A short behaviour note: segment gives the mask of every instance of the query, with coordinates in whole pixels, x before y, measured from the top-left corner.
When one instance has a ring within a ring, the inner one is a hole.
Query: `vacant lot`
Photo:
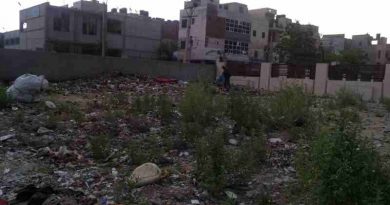
[[[318,98],[307,95],[298,87],[287,87],[277,94],[263,95],[241,88],[233,88],[229,94],[221,93],[214,87],[206,83],[190,83],[160,84],[144,77],[116,76],[90,80],[81,80],[52,84],[49,91],[45,93],[41,102],[33,104],[0,103],[0,137],[5,136],[0,143],[0,199],[21,201],[28,201],[32,204],[50,204],[47,198],[73,204],[206,204],[390,204],[390,189],[388,175],[390,123],[386,106],[378,103],[363,103],[357,95],[346,90],[341,91],[335,98]],[[147,162],[156,163],[162,171],[159,181],[147,185],[137,185],[129,178],[135,168]]]

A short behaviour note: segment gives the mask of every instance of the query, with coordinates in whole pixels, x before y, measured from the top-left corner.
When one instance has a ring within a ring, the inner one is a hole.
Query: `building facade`
[[[352,40],[345,37],[345,34],[332,34],[330,35],[323,35],[322,40],[321,38],[322,47],[323,47],[325,51],[336,54],[340,54],[343,51],[351,48],[351,46]]]
[[[250,58],[254,61],[269,62],[274,61],[274,49],[279,42],[282,35],[286,30],[287,26],[292,23],[292,20],[288,18],[284,15],[277,15],[277,10],[269,8],[263,8],[259,9],[250,10],[249,12],[251,16],[252,25],[251,38],[249,53]]]
[[[219,53],[224,53],[228,60],[237,61],[249,61],[248,55],[251,31],[251,21],[247,6],[239,3],[234,3],[220,4],[218,0],[193,0],[189,2],[185,2],[185,8],[180,11],[179,45],[181,50],[181,57],[193,62],[204,61],[214,62],[219,57]]]
[[[166,22],[162,19],[149,17],[148,12],[142,11],[138,14],[128,13],[126,9],[120,9],[119,12],[115,9],[108,13],[106,5],[94,0],[92,1],[83,1],[75,2],[72,7],[62,7],[52,6],[48,3],[39,5],[20,11],[20,35],[21,49],[34,50],[41,50],[55,52],[78,53],[96,55],[104,55],[122,57],[130,57],[157,58],[157,49],[163,38],[163,26],[178,23],[174,21]],[[177,41],[177,36],[168,36],[174,40]]]
[[[3,47],[6,49],[20,49],[20,37],[19,30],[13,30],[15,31],[11,31],[3,33]]]

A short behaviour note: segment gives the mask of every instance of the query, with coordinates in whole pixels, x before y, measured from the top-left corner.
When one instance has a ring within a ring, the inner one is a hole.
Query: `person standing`
[[[224,76],[224,87],[226,91],[229,91],[230,87],[230,79],[231,75],[229,71],[226,66],[224,66],[222,67],[223,71],[222,75]]]

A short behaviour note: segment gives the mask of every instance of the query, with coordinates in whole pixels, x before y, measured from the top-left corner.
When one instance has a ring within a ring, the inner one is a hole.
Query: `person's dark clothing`
[[[226,69],[224,70],[222,75],[224,76],[224,81],[225,79],[224,83],[224,86],[226,90],[229,90],[230,88],[230,79],[231,75],[230,72]]]

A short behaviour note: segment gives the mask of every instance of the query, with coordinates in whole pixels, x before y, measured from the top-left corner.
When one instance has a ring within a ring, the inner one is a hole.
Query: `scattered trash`
[[[170,78],[162,77],[157,77],[156,76],[155,81],[162,84],[171,84],[179,82],[177,81],[179,80]]]
[[[51,101],[45,101],[45,105],[49,108],[52,109],[56,109],[56,105]]]
[[[237,195],[234,193],[230,191],[225,191],[225,193],[228,197],[229,199],[233,199],[233,200],[237,199]]]
[[[229,143],[232,145],[236,145],[234,146],[238,145],[238,141],[235,139],[229,139]]]
[[[49,85],[48,81],[46,80],[44,76],[39,76],[28,74],[24,74],[16,79],[12,86],[7,89],[7,94],[10,98],[19,102],[22,102],[29,103],[37,101],[37,97],[39,96],[41,92],[47,89]]]
[[[161,178],[161,171],[159,167],[156,164],[152,163],[146,163],[136,168],[133,172],[130,178],[134,183],[135,181],[136,186],[142,186],[153,183],[157,181]]]
[[[199,200],[193,199],[195,200],[191,200],[191,204],[196,205],[200,205],[200,204]]]
[[[37,132],[39,134],[45,134],[53,132],[53,131],[48,129],[44,127],[40,127]]]
[[[281,138],[272,138],[268,139],[269,142],[273,144],[280,143],[282,143],[283,142]]]
[[[1,199],[0,200],[0,205],[9,205],[8,201]],[[0,196],[1,196],[1,195],[0,194]]]
[[[7,140],[16,136],[15,134],[10,134],[8,135],[7,135],[0,137],[0,142]]]
[[[9,168],[5,168],[3,172],[4,176],[5,175],[10,172],[10,169]]]

